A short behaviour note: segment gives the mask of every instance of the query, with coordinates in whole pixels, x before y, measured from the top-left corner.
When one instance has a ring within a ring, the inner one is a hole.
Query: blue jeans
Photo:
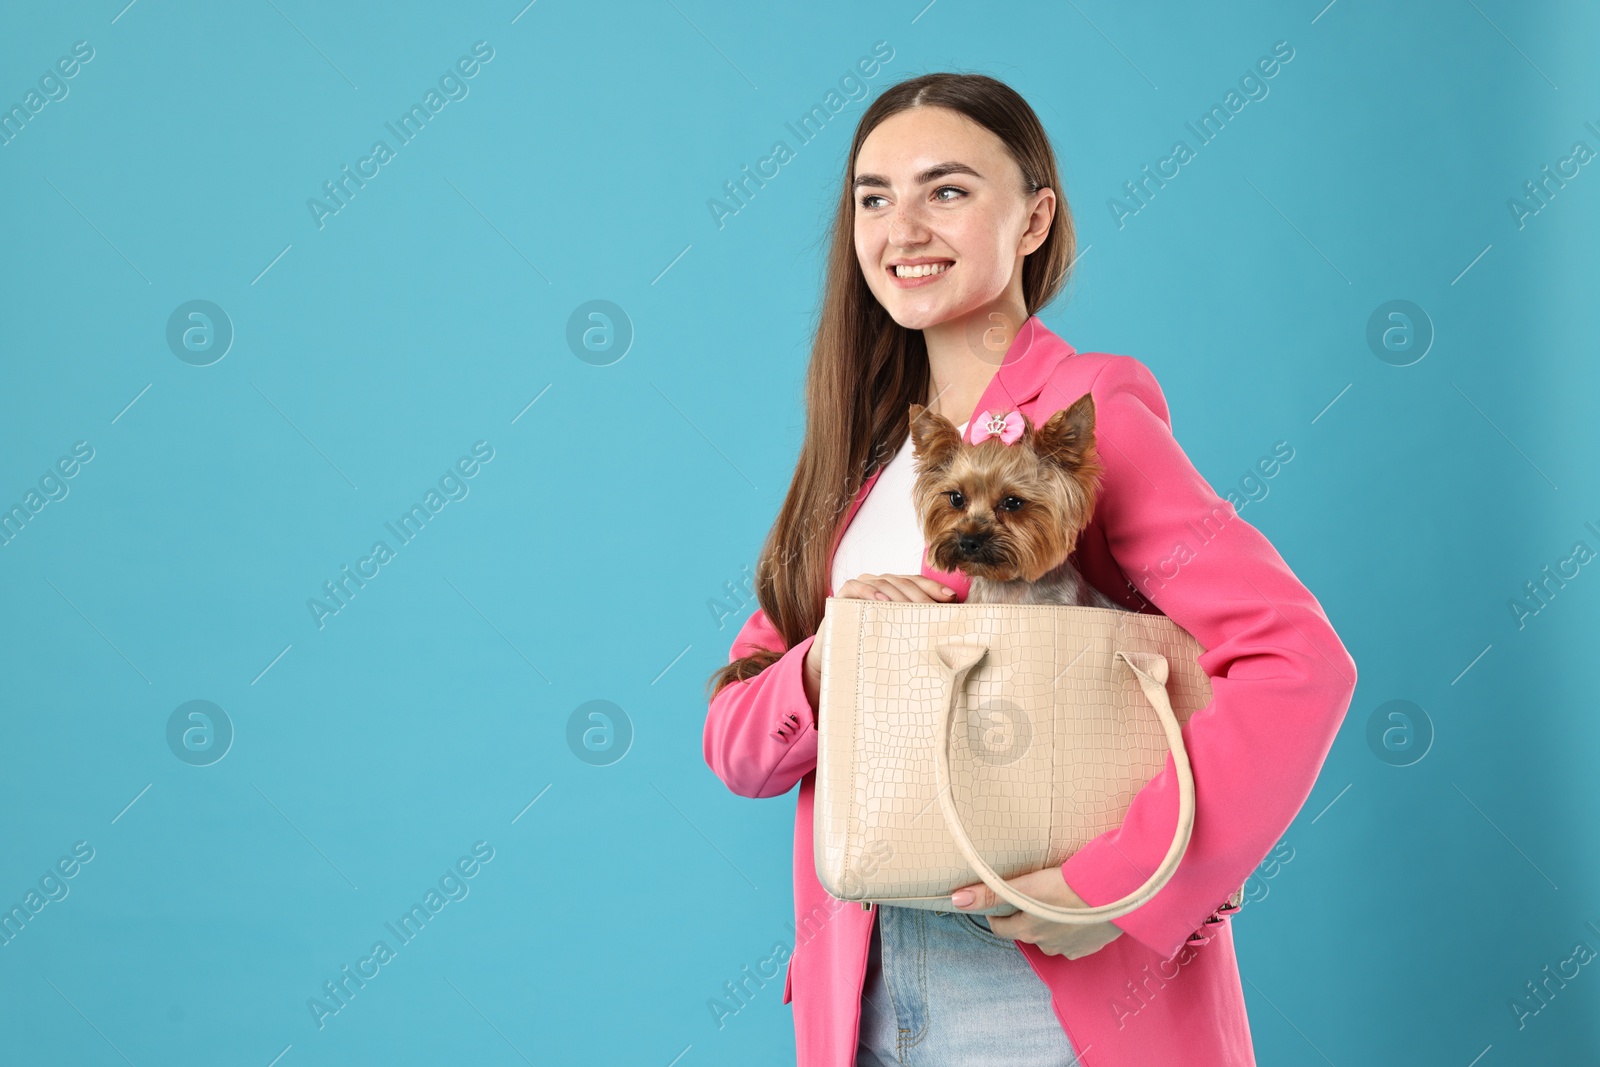
[[[874,904],[876,915],[863,992],[856,1067],[967,1067],[976,1063],[998,1067],[1077,1067],[1078,1057],[1052,1008],[1051,993],[1024,956],[1017,942],[992,933],[985,916]]]

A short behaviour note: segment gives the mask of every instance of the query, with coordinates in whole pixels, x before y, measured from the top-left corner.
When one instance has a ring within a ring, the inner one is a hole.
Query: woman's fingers
[[[1094,953],[1121,936],[1122,930],[1109,921],[1091,924],[1062,923],[1040,919],[1023,910],[1008,916],[990,916],[987,923],[997,936],[1035,944],[1046,954],[1076,959]],[[1066,884],[1059,868],[1053,867],[1007,879],[1008,884],[1025,893],[1059,906],[1086,907],[1086,903]],[[952,901],[957,911],[968,912],[1000,902],[998,896],[985,882],[959,888],[952,895]],[[958,903],[955,898],[970,892],[975,899],[970,903]]]
[[[961,888],[952,893],[952,902],[955,907],[964,910],[987,907],[997,901],[996,895],[988,885],[982,882]]]
[[[905,602],[941,602],[953,599],[954,593],[938,581],[919,575],[872,575],[868,574],[847,582],[839,595],[847,597]]]
[[[846,598],[861,599],[895,599],[885,593],[881,593],[880,588],[879,576],[873,575],[863,575],[857,578],[848,580],[836,595]]]
[[[861,599],[874,599],[874,589],[862,579],[849,579],[834,595],[842,598]]]
[[[914,583],[925,599],[936,602],[954,599],[954,591],[936,580],[920,575],[912,576],[888,576],[891,577],[904,578]]]
[[[905,602],[921,602],[931,599],[918,583],[913,581],[907,576],[889,574],[879,576],[878,591],[888,594],[883,599]]]

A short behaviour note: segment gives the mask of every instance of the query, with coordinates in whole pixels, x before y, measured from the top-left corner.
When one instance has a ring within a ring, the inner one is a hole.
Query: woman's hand
[[[1092,954],[1122,935],[1123,931],[1109,921],[1087,924],[1060,923],[1042,919],[1021,911],[1011,916],[987,916],[991,929],[1000,937],[1033,943],[1046,955],[1064,955],[1069,959],[1077,959]],[[1051,867],[1006,880],[1007,884],[1045,903],[1070,907],[1089,906],[1067,885],[1060,867]],[[961,889],[952,894],[952,903],[958,911],[983,908],[1002,902],[989,886],[981,882]],[[971,894],[971,900],[964,899],[963,894]]]
[[[863,574],[857,578],[849,580],[833,595],[841,598],[886,600],[906,602],[952,602],[956,593],[936,580],[920,575],[883,575]],[[804,658],[804,679],[806,691],[814,712],[817,707],[821,681],[822,646],[820,641],[814,641]]]
[[[841,589],[835,592],[834,596],[843,598],[888,600],[906,602],[943,602],[951,600],[955,592],[936,580],[920,575],[883,575],[863,574],[857,578],[846,581]]]

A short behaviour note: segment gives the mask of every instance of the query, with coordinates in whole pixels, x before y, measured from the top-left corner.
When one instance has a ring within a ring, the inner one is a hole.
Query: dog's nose
[[[987,540],[986,536],[980,534],[962,533],[957,536],[960,550],[964,553],[971,553],[976,551],[984,545]]]

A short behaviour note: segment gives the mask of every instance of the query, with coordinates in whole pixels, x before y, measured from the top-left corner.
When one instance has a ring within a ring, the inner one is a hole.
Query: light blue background
[[[1600,978],[1589,965],[1520,1029],[1509,1003],[1583,941],[1600,949],[1593,662],[1600,580],[1587,566],[1520,630],[1507,602],[1581,541],[1600,550],[1594,302],[1600,172],[1589,164],[1520,228],[1506,203],[1581,140],[1600,150],[1599,18],[1582,3],[1268,4],[812,4],[784,9],[678,0],[615,4],[111,3],[0,11],[0,105],[10,108],[80,39],[95,56],[0,154],[4,217],[0,502],[9,508],[79,439],[95,456],[0,554],[4,750],[0,906],[16,902],[80,839],[96,855],[0,954],[0,1060],[84,1064],[628,1063],[660,1067],[786,1062],[794,1044],[780,975],[719,1029],[707,1001],[789,935],[793,795],[760,803],[732,796],[703,764],[704,683],[753,605],[741,591],[793,470],[826,225],[860,99],[802,147],[785,128],[883,40],[894,54],[868,89],[932,69],[984,71],[1009,81],[1035,106],[1054,140],[1083,252],[1069,290],[1042,317],[1076,348],[1134,354],[1162,381],[1181,443],[1224,493],[1281,439],[1295,454],[1245,510],[1322,602],[1362,672],[1346,725],[1302,814],[1282,839],[1293,860],[1256,878],[1234,928],[1260,1063],[1496,1065],[1600,1062]],[[496,851],[456,900],[319,1031],[306,1005],[478,840]],[[320,631],[305,605],[479,440],[495,458]],[[481,39],[494,59],[322,229],[305,205]],[[1151,202],[1119,229],[1107,204],[1280,40],[1295,57]],[[237,733],[220,763],[187,766],[166,745],[168,716],[194,698],[221,705]],[[167,348],[168,316],[194,298],[220,304],[237,332],[225,359],[197,368]],[[1393,298],[1420,304],[1437,334],[1425,359],[1397,368],[1367,347],[1368,316]],[[604,367],[577,358],[565,338],[575,308],[613,300],[637,331],[627,355]],[[568,747],[568,718],[591,699],[620,706],[634,733],[621,761],[592,767]],[[1420,762],[1394,767],[1366,739],[1373,712],[1396,698],[1421,706],[1434,737]],[[781,138],[797,156],[720,229],[706,204]]]

